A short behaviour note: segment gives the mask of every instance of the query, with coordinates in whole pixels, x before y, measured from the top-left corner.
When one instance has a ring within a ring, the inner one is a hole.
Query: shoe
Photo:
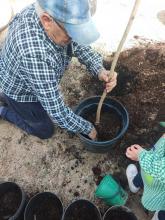
[[[156,211],[152,219],[150,220],[159,220],[158,215],[158,211]]]
[[[138,173],[137,167],[133,164],[132,164],[128,165],[128,166],[126,170],[126,174],[128,182],[129,188],[132,193],[137,193],[139,191],[140,187],[136,187],[133,183],[133,180],[134,178]]]

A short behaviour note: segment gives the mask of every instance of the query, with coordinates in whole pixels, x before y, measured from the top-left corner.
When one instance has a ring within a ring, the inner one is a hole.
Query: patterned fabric
[[[144,192],[142,198],[142,203],[147,210],[154,211],[165,210],[165,138],[160,138],[152,150],[148,151],[144,150],[140,153],[139,158],[139,162],[141,167],[141,171],[144,184]]]
[[[87,134],[91,131],[93,125],[80,117],[74,114],[72,110],[65,105],[61,94],[59,90],[59,83],[73,55],[68,53],[68,46],[60,46],[55,44],[46,34],[36,13],[34,4],[33,4],[15,16],[14,20],[10,23],[9,32],[6,41],[0,53],[0,87],[5,94],[11,98],[19,102],[35,102],[39,101],[55,123],[58,123],[59,127],[66,128],[73,132],[78,133],[76,132]],[[73,49],[74,56],[76,56],[82,64],[86,65],[87,69],[93,76],[97,76],[103,67],[102,64],[102,59],[100,55],[92,51],[91,47],[79,45],[75,42],[70,42]]]

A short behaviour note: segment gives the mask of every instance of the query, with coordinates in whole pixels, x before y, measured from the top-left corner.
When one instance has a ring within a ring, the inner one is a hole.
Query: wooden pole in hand
[[[111,79],[113,77],[115,68],[121,51],[131,27],[139,6],[140,2],[140,0],[136,0],[130,17],[126,28],[122,38],[115,54],[111,67],[109,74],[109,79]],[[96,116],[96,120],[95,124],[98,125],[100,122],[100,115],[102,107],[102,105],[107,94],[106,90],[105,89],[101,97],[100,101],[98,105]]]

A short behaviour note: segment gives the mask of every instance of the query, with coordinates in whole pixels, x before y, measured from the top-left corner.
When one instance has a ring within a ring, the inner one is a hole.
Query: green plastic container
[[[159,123],[161,126],[165,128],[165,121],[164,123],[163,121]]]
[[[125,205],[126,202],[128,198],[128,195],[120,185],[115,181],[111,175],[106,175],[100,183],[95,192],[95,196],[104,200],[104,202],[108,205]]]

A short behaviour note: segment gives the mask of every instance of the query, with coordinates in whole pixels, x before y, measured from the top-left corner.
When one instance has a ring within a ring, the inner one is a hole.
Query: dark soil
[[[55,199],[48,198],[46,198],[42,200],[42,203],[38,204],[37,208],[34,211],[34,220],[60,220],[61,218],[61,214],[59,209],[58,206],[54,200]]]
[[[74,191],[74,197],[79,197],[80,195],[80,193],[76,191],[75,193]]]
[[[97,186],[99,185],[104,177],[102,176],[98,176],[95,182]]]
[[[128,94],[132,92],[134,88],[134,87],[137,83],[137,78],[138,72],[137,72],[133,70],[130,71],[128,67],[127,67],[122,64],[121,64],[117,66],[115,71],[118,72],[118,79],[117,86],[111,91],[110,95],[113,96],[123,96]],[[105,87],[104,83],[101,82],[97,79],[92,77],[92,79],[89,75],[85,75],[81,80],[81,88],[88,92],[86,93],[85,98],[88,97],[95,95],[102,95],[103,92]],[[109,57],[103,62],[105,69],[109,70],[111,65],[111,61],[109,61]]]
[[[96,129],[98,133],[97,141],[107,141],[112,139],[116,137],[119,132],[121,128],[121,124],[119,116],[111,110],[108,112],[102,112],[101,114],[100,123],[99,125],[95,125]],[[89,112],[89,115],[85,117],[85,118],[93,124],[95,124],[96,117],[96,113],[95,113],[90,114]]]
[[[16,191],[12,191],[5,193],[6,194],[0,196],[0,220],[6,220],[8,219],[15,214],[19,207],[21,203],[21,195],[19,191],[15,190]]]
[[[112,210],[108,212],[104,220],[137,220],[137,219],[134,215],[134,214],[126,212],[127,211],[116,209],[118,210]]]
[[[78,203],[74,204],[74,207],[72,206],[65,217],[64,220],[100,220],[100,219],[97,214],[96,210],[90,207],[89,206],[88,204],[84,204],[80,202],[81,203]]]
[[[92,169],[94,176],[94,180],[97,186],[98,185],[99,185],[103,178],[103,176],[101,176],[102,172],[101,168],[97,165],[98,166],[94,166]]]
[[[100,176],[101,174],[101,168],[97,166],[96,166],[92,168],[93,174],[96,176]]]

